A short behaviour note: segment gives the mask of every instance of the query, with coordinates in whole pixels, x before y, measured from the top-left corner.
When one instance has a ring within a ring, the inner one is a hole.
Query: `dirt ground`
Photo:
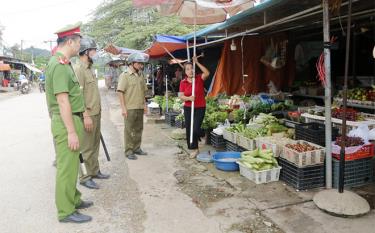
[[[184,140],[175,140],[171,138],[173,128],[154,120],[145,119],[142,147],[150,155],[140,157],[135,161],[126,160],[123,151],[123,133],[124,123],[115,92],[101,87],[102,107],[102,132],[111,156],[111,162],[107,162],[101,148],[99,159],[102,172],[111,174],[111,178],[105,181],[99,180],[100,190],[89,190],[77,184],[85,199],[94,201],[94,207],[81,211],[94,217],[93,221],[87,224],[62,224],[57,221],[54,200],[54,188],[55,168],[51,165],[54,158],[54,153],[49,120],[44,95],[35,90],[26,96],[15,93],[0,93],[0,122],[7,122],[0,125],[1,160],[0,167],[0,181],[2,185],[0,193],[0,233],[11,233],[25,232],[38,233],[70,232],[95,233],[105,232],[118,233],[235,233],[346,233],[373,233],[374,209],[368,215],[354,219],[345,219],[331,216],[319,210],[312,201],[313,195],[320,190],[304,191],[297,191],[281,182],[257,185],[243,177],[237,172],[225,172],[217,170],[212,164],[203,163],[188,158]],[[369,200],[373,198],[374,184],[360,190]],[[202,145],[202,151],[213,150],[210,146]]]

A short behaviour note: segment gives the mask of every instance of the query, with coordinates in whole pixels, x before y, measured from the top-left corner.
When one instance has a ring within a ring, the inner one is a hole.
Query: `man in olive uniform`
[[[85,105],[85,110],[83,114],[84,120],[84,127],[85,129],[81,149],[82,154],[86,168],[87,174],[80,174],[80,184],[91,189],[97,189],[100,187],[93,180],[93,178],[102,179],[108,179],[109,175],[102,174],[99,168],[99,163],[98,159],[100,144],[100,130],[101,112],[100,95],[97,80],[91,68],[92,65],[97,56],[96,49],[97,51],[97,46],[94,40],[88,37],[83,37],[80,42],[79,61],[74,67],[75,74],[77,75],[80,85],[83,90]]]
[[[55,55],[51,57],[46,70],[46,95],[48,108],[52,115],[51,122],[52,133],[56,144],[56,159],[57,163],[56,180],[56,188],[55,201],[58,212],[58,218],[60,222],[70,222],[79,223],[91,221],[91,217],[78,212],[77,209],[89,208],[94,203],[81,200],[81,193],[77,190],[76,185],[78,175],[79,163],[80,145],[82,141],[83,131],[82,115],[85,109],[83,95],[69,59],[77,55],[80,47],[80,24],[70,25],[56,32],[58,37],[57,42],[58,46]]]
[[[134,160],[138,159],[136,155],[146,155],[148,154],[141,149],[141,145],[143,126],[143,118],[145,102],[145,95],[147,88],[143,74],[144,63],[146,63],[149,58],[147,54],[141,53],[132,53],[128,58],[129,68],[127,72],[121,74],[117,89],[125,125],[124,132],[125,156],[129,159]]]

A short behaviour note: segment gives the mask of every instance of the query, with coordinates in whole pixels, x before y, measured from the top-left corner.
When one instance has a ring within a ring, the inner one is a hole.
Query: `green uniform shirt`
[[[85,108],[84,105],[84,101],[81,89],[78,81],[75,75],[72,67],[69,61],[65,58],[63,54],[58,52],[53,56],[52,56],[47,66],[46,73],[46,95],[48,108],[50,113],[55,114],[60,114],[59,106],[58,105],[56,95],[60,93],[68,93],[69,97],[69,101],[71,106],[72,113],[84,112]]]
[[[119,82],[118,84],[117,91],[123,92],[124,99],[127,110],[138,109],[144,109],[145,99],[145,95],[147,88],[143,74],[140,75],[138,74],[130,68],[129,68],[128,72],[122,73],[119,78]]]
[[[87,64],[79,60],[77,64],[74,65],[74,70],[77,77],[80,85],[83,89],[83,93],[84,97],[86,110],[89,116],[92,116],[97,115],[101,112],[100,96],[97,79],[95,77],[92,71],[89,67],[89,64]]]

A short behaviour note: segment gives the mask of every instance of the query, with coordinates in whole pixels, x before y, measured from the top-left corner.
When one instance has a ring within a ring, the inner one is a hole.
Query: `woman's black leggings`
[[[184,106],[184,115],[185,119],[186,133],[188,149],[198,149],[198,140],[205,135],[205,133],[201,128],[205,113],[205,107],[199,108],[195,108],[194,114],[193,137],[193,141],[194,142],[190,143],[190,133],[191,113],[191,107],[188,107]]]

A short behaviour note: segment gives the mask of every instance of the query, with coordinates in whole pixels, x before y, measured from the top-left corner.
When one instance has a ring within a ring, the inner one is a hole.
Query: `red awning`
[[[150,48],[149,48],[145,51],[151,58],[155,58],[162,57],[169,53],[171,53],[178,50],[185,49],[186,49],[186,41],[183,37],[164,35],[156,35],[152,44]]]
[[[0,71],[10,71],[11,69],[10,65],[8,64],[1,64],[0,62]]]

